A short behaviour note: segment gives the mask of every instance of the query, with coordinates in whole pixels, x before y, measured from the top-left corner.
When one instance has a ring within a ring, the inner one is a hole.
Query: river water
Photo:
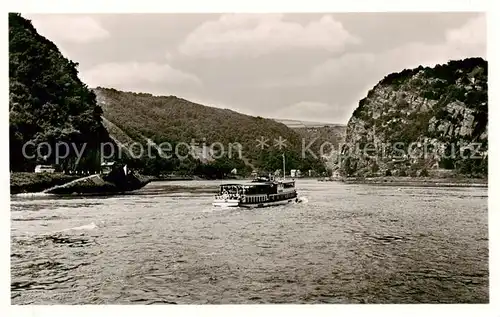
[[[296,185],[305,202],[283,206],[249,210],[211,208],[212,191],[220,182],[200,181],[151,183],[136,193],[119,196],[83,198],[55,198],[48,196],[11,196],[11,304],[129,304],[312,303],[488,303],[488,228],[486,188],[427,188],[356,185],[308,180],[299,180]],[[172,185],[182,186],[172,191]]]

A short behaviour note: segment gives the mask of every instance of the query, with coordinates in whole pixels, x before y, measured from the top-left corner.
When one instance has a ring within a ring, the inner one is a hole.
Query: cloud
[[[484,58],[486,54],[486,22],[484,16],[471,19],[462,26],[445,32],[445,41],[440,44],[431,44],[420,42],[410,42],[394,48],[376,53],[371,52],[347,53],[335,58],[330,58],[309,69],[306,73],[279,80],[274,80],[262,83],[262,88],[287,89],[294,89],[304,91],[314,91],[318,96],[317,101],[322,102],[328,105],[334,103],[340,105],[345,109],[345,113],[349,113],[356,108],[360,99],[366,96],[367,92],[380,80],[385,76],[393,72],[398,72],[406,68],[414,68],[420,65],[431,67],[439,63],[445,63],[453,59],[460,59],[479,56]],[[344,113],[338,113],[343,117]]]
[[[420,65],[427,66],[433,66],[439,63],[445,63],[449,61],[471,57],[486,57],[486,20],[485,16],[480,16],[469,20],[462,26],[458,28],[448,30],[445,34],[446,41],[441,44],[410,43],[384,53],[379,56],[378,60],[383,61],[384,68],[389,69],[389,64],[392,71],[399,71],[405,68],[412,68]]]
[[[69,42],[81,44],[105,39],[110,36],[109,32],[101,26],[99,22],[95,18],[82,15],[77,15],[37,14],[35,15],[26,15],[27,18],[32,20],[34,26],[40,34],[55,42]]]
[[[349,13],[335,14],[317,13],[313,14],[187,14],[108,15],[96,14],[40,14],[28,16],[41,33],[56,44],[64,55],[79,63],[81,78],[92,87],[100,85],[124,90],[166,95],[172,94],[209,105],[229,108],[252,115],[285,117],[327,122],[346,122],[359,102],[375,84],[387,74],[422,65],[432,65],[470,56],[486,56],[486,20],[484,14],[472,13]]]
[[[446,34],[446,38],[448,43],[456,47],[464,48],[466,49],[471,47],[480,46],[485,46],[487,34],[486,29],[486,19],[484,15],[477,17],[469,20],[466,24],[459,28],[450,30]]]
[[[149,85],[161,84],[170,85],[201,85],[201,81],[195,75],[178,70],[167,64],[163,64],[150,62],[145,63],[131,62],[125,63],[110,63],[100,64],[87,70],[81,72],[82,80],[92,87],[102,86],[134,91],[140,87],[146,87]]]
[[[313,101],[302,101],[274,111],[271,117],[281,119],[292,119],[305,121],[322,122],[343,122],[348,120],[348,114],[344,113],[345,111],[337,106],[321,102]]]
[[[332,84],[342,84],[349,83],[353,81],[359,81],[360,79],[357,75],[370,71],[370,68],[373,68],[376,60],[376,55],[369,53],[348,53],[336,58],[332,58],[314,66],[305,76],[298,76],[289,78],[285,80],[264,82],[262,86],[271,88],[278,86],[311,86],[331,83]]]
[[[341,24],[328,15],[323,16],[318,20],[312,21],[305,26],[295,22],[283,21],[283,14],[230,14],[221,16],[218,20],[205,22],[188,35],[178,48],[183,55],[210,58],[237,56],[258,57],[276,51],[284,51],[292,49],[319,49],[334,52],[342,51],[346,45],[359,43],[359,39],[350,34]]]
[[[446,41],[441,44],[428,44],[420,42],[412,42],[390,50],[369,57],[365,54],[361,54],[351,55],[350,57],[344,56],[338,60],[338,63],[344,68],[351,64],[350,69],[356,68],[359,72],[360,68],[358,65],[371,66],[365,70],[376,75],[386,74],[403,70],[405,68],[414,68],[420,65],[425,66],[433,66],[439,63],[444,63],[454,59],[461,59],[469,57],[486,56],[486,20],[484,16],[480,16],[469,20],[461,27],[454,29],[448,30],[445,35]],[[329,61],[316,67],[317,71],[323,69],[330,63],[336,64],[334,61]],[[314,69],[310,76],[314,79],[315,75]]]

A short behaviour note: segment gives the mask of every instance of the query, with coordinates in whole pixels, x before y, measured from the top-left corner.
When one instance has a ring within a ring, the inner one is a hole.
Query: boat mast
[[[285,163],[285,155],[284,153],[282,154],[283,160],[283,179],[284,181],[286,176]]]

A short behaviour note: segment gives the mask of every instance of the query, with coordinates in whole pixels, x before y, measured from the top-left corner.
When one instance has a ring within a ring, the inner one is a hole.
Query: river
[[[300,196],[305,197],[304,202],[283,206],[249,210],[211,208],[212,191],[219,181],[154,182],[133,194],[105,197],[56,198],[49,196],[16,195],[11,197],[11,304],[136,304],[315,303],[489,303],[487,188],[428,188],[363,185],[298,180],[297,185]]]

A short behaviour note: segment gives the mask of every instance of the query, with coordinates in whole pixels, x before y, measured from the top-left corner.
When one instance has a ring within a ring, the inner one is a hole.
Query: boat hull
[[[238,199],[217,199],[211,204],[215,207],[219,207],[226,208],[232,207],[253,208],[259,208],[283,205],[298,201],[297,197],[291,198],[283,200],[254,203],[243,203]]]
[[[297,198],[292,198],[290,199],[283,200],[277,201],[273,201],[258,203],[241,203],[240,202],[239,207],[248,208],[261,208],[275,206],[288,204],[293,202],[297,200]]]
[[[239,207],[240,201],[237,199],[217,199],[211,204],[215,207],[220,207],[224,208],[233,207]]]

